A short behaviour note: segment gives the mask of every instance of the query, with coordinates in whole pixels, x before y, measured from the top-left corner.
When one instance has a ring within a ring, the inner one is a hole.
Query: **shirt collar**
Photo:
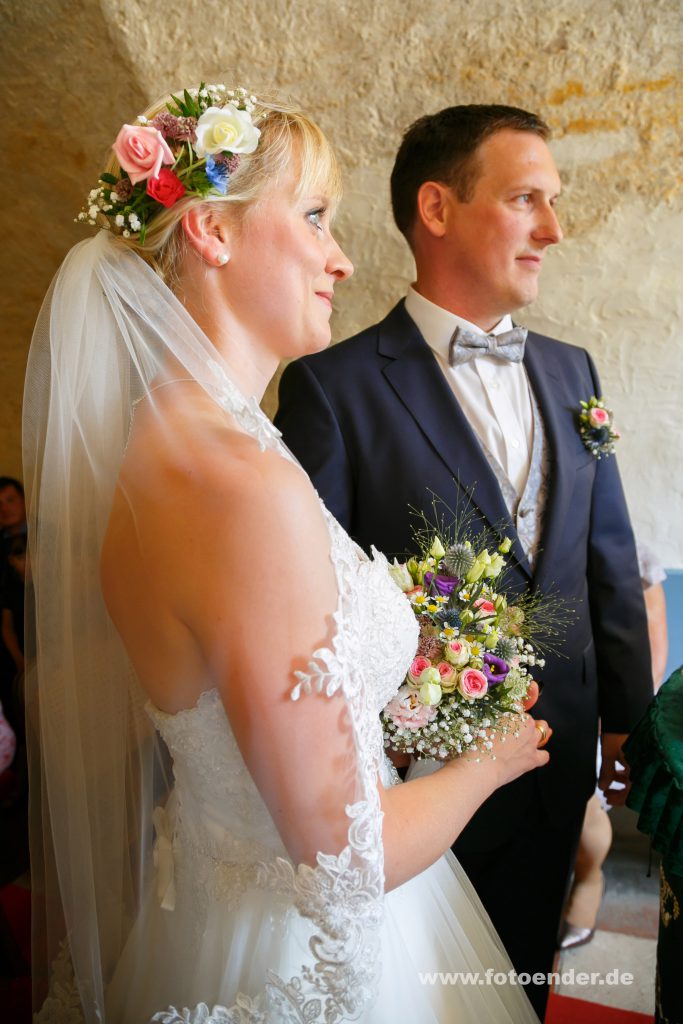
[[[482,335],[487,334],[482,329],[453,313],[435,304],[417,292],[414,287],[410,285],[405,301],[405,309],[413,320],[430,348],[448,362],[449,344],[456,327],[461,327]],[[488,333],[496,335],[513,327],[511,316],[507,313],[500,322]]]

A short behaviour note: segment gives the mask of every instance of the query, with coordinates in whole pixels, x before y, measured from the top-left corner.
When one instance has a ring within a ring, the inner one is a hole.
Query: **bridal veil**
[[[71,250],[53,282],[38,319],[29,358],[25,396],[24,446],[33,588],[27,678],[27,716],[31,762],[31,819],[35,1002],[43,1021],[107,1021],[107,987],[139,913],[164,871],[163,844],[154,829],[155,807],[163,808],[172,786],[169,754],[144,709],[146,697],[103,602],[99,572],[100,550],[136,406],[142,400],[162,416],[156,397],[160,385],[179,378],[194,380],[265,448],[278,436],[254,402],[239,393],[217,351],[154,270],[105,230]],[[354,1019],[371,999],[376,979],[376,951],[383,885],[381,823],[376,782],[378,751],[355,728],[354,702],[363,701],[338,650],[308,652],[314,661],[302,687],[338,695],[328,714],[330,741],[351,769],[348,786],[330,778],[330,792],[341,794],[335,813],[347,841],[322,850],[316,867],[294,866],[286,858],[275,861],[264,884],[277,887],[284,919],[307,918],[311,933],[296,975],[282,980],[267,975],[228,1021],[285,1020],[289,1002],[314,1020]],[[303,735],[306,729],[306,702],[329,698],[314,693],[299,699]],[[338,641],[344,642],[342,594],[337,613]],[[145,949],[138,949],[136,970],[145,970]],[[280,1016],[268,1017],[268,1008],[278,1005]]]

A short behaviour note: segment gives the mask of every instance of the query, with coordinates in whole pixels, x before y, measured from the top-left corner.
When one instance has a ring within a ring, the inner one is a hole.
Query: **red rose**
[[[167,168],[162,167],[157,176],[148,180],[147,187],[147,194],[167,208],[170,208],[180,198],[184,195],[186,190],[184,185],[173,171]]]

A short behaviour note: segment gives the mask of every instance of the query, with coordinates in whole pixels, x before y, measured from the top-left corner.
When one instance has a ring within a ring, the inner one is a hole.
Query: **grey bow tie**
[[[512,362],[522,362],[527,332],[527,328],[517,327],[497,335],[490,334],[484,335],[458,327],[454,331],[449,346],[449,365],[456,366],[465,363],[478,356],[491,356]]]

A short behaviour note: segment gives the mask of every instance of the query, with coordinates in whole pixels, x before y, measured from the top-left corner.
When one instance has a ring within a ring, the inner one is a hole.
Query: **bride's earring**
[[[218,266],[223,266],[228,263],[229,258],[227,254],[223,253],[219,253],[216,258],[216,262]]]

